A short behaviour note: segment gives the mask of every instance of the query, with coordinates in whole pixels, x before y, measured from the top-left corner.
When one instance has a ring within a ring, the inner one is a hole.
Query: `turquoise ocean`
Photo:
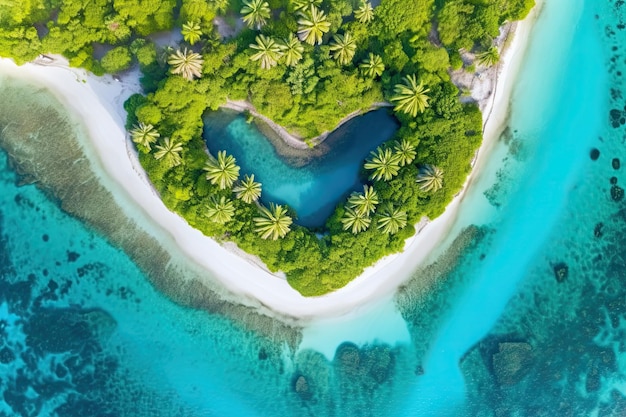
[[[144,273],[125,252],[112,244],[121,240],[80,221],[80,207],[63,199],[62,172],[41,178],[30,171],[45,166],[46,151],[25,161],[16,156],[16,146],[45,131],[41,141],[59,141],[59,154],[70,153],[68,142],[82,134],[53,97],[43,89],[0,76],[0,144],[8,151],[0,151],[0,416],[215,416],[219,417],[332,416],[626,416],[626,202],[623,192],[626,164],[626,5],[620,0],[545,0],[514,90],[510,122],[486,166],[465,197],[459,222],[430,265],[420,268],[394,298],[339,323],[331,322],[314,328],[270,330],[252,324],[254,312],[192,307],[171,288],[165,294],[153,271]],[[421,292],[423,280],[433,282],[428,292]],[[389,313],[390,327],[377,309]]]

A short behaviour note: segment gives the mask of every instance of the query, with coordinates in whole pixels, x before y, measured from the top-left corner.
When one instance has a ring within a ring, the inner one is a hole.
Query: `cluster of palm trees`
[[[389,181],[399,173],[400,168],[410,164],[416,159],[416,146],[405,138],[400,141],[394,141],[393,151],[390,147],[385,148],[379,147],[374,151],[371,152],[371,157],[367,159],[364,165],[365,169],[373,171],[370,177],[371,180],[378,181]],[[417,180],[422,190],[426,192],[435,192],[443,187],[443,170],[433,165],[426,164],[421,167]]]
[[[219,151],[216,157],[210,156],[205,165],[206,179],[213,184],[218,186],[220,190],[231,189],[237,198],[248,204],[257,204],[259,215],[253,218],[255,230],[262,238],[275,240],[283,237],[290,231],[290,227],[293,221],[289,215],[286,207],[271,203],[268,208],[258,203],[262,192],[262,185],[254,180],[254,175],[246,175],[243,180],[238,181],[240,168],[236,163],[236,159],[231,155],[227,155],[225,151]],[[221,224],[225,224],[232,220],[235,214],[235,207],[233,201],[224,195],[219,198],[213,197],[207,205],[205,214],[211,221]]]
[[[298,16],[297,37],[291,34],[285,39],[277,39],[262,34],[257,36],[254,43],[249,46],[256,51],[249,59],[259,62],[262,69],[269,69],[277,65],[281,58],[285,57],[285,64],[292,67],[301,59],[304,49],[300,42],[304,42],[314,46],[322,43],[324,35],[329,32],[331,24],[326,14],[318,7],[322,4],[322,0],[292,0],[292,5]],[[241,12],[244,21],[250,28],[259,30],[264,26],[271,15],[271,10],[267,1],[263,0],[244,0]],[[356,51],[356,41],[348,31],[342,34],[335,34],[330,44],[331,53],[340,65],[349,65],[352,61]],[[380,56],[372,54],[362,63],[363,71],[370,76],[380,76],[385,69]],[[374,10],[370,3],[363,0],[358,8],[354,13],[356,19],[363,23],[368,23],[374,19]]]
[[[250,47],[255,51],[249,59],[258,61],[262,69],[270,69],[283,60],[287,66],[294,66],[302,59],[304,51],[303,42],[314,46],[322,43],[324,35],[329,32],[331,25],[326,14],[319,8],[323,0],[292,0],[293,9],[298,15],[297,36],[292,33],[280,40],[260,33]],[[257,204],[259,216],[253,218],[256,232],[264,239],[277,239],[287,234],[293,221],[285,206],[273,204],[266,207],[259,204],[262,186],[250,175],[239,181],[239,168],[234,157],[221,150],[216,157],[210,155],[205,167],[206,179],[221,190],[232,189],[235,197],[248,204]],[[386,203],[377,212],[378,196],[373,187],[366,185],[362,193],[353,193],[349,198],[341,221],[344,229],[356,234],[368,229],[375,219],[378,228],[385,233],[396,233],[407,225],[406,212]],[[365,163],[365,168],[373,171],[369,178],[374,181],[389,181],[399,173],[400,168],[413,162],[416,156],[415,146],[406,139],[395,142],[393,147],[378,148]],[[180,142],[167,137],[161,138],[157,130],[150,124],[139,123],[130,132],[132,140],[149,153],[155,146],[154,158],[163,161],[169,169],[182,163],[181,153],[183,148]],[[428,107],[428,89],[412,74],[404,77],[401,83],[395,85],[394,94],[390,99],[395,105],[395,110],[406,113],[414,117]],[[189,80],[202,77],[203,58],[200,54],[185,48],[171,51],[167,60],[171,72]],[[242,14],[244,22],[251,28],[259,30],[267,23],[271,16],[271,10],[266,0],[243,0]],[[356,41],[349,32],[334,34],[329,44],[330,53],[341,66],[350,65],[357,49]],[[215,223],[225,224],[232,220],[236,208],[229,196],[212,197],[206,206],[206,216]],[[425,192],[436,192],[443,184],[443,172],[440,168],[426,164],[420,170],[417,181]],[[371,53],[358,67],[368,77],[380,77],[386,69],[381,56]],[[190,21],[183,24],[181,32],[186,42],[192,46],[201,39],[202,33],[199,23]],[[374,18],[374,9],[369,2],[363,0],[354,12],[354,18],[363,23],[370,23]],[[490,50],[478,57],[481,64],[488,64],[497,57],[497,50]]]
[[[413,162],[416,156],[416,147],[407,139],[405,138],[400,141],[395,141],[393,151],[390,147],[384,148],[378,147],[376,150],[371,152],[371,157],[367,159],[364,167],[368,170],[374,170],[369,179],[376,181],[380,180],[389,181],[398,174],[400,168]]]
[[[155,159],[164,161],[169,169],[170,168],[180,165],[182,161],[180,154],[182,151],[182,145],[176,141],[166,137],[162,138],[159,142],[160,135],[153,125],[140,122],[130,130],[131,139],[145,152],[149,152],[153,149],[151,147],[154,143],[156,152],[153,154]]]
[[[390,203],[384,204],[382,208],[377,211],[379,200],[377,193],[372,186],[365,185],[363,193],[353,193],[348,199],[341,222],[344,230],[349,230],[354,234],[367,230],[373,221],[372,214],[376,213],[375,219],[378,229],[387,234],[394,234],[407,225],[407,213]],[[366,161],[364,168],[373,171],[369,178],[374,181],[389,181],[399,173],[401,167],[411,164],[416,159],[416,146],[405,138],[394,142],[393,147],[378,147]],[[423,165],[420,169],[417,179],[421,189],[425,192],[435,192],[443,187],[443,170],[433,165]]]
[[[264,239],[270,238],[274,240],[284,237],[289,231],[293,221],[285,206],[272,204],[267,208],[257,203],[262,193],[262,184],[255,181],[254,175],[246,175],[243,180],[238,181],[240,169],[232,155],[227,155],[226,151],[219,151],[216,157],[210,155],[204,167],[206,180],[215,185],[221,190],[232,189],[236,198],[248,204],[258,204],[259,216],[253,218],[256,232]],[[181,153],[183,149],[182,144],[167,137],[163,138],[159,141],[160,135],[153,125],[140,122],[136,125],[129,132],[133,141],[138,145],[143,152],[148,152],[152,150],[151,146],[155,144],[154,158],[164,162],[169,169],[182,164]],[[221,224],[226,224],[234,217],[235,207],[232,200],[224,195],[219,198],[213,196],[205,208],[205,214],[211,221]]]
[[[240,168],[236,163],[236,159],[231,155],[227,155],[225,151],[219,151],[216,158],[210,155],[203,169],[206,171],[206,179],[213,184],[218,186],[220,190],[231,189],[237,198],[248,204],[258,204],[258,216],[253,218],[255,230],[262,238],[275,240],[283,237],[290,231],[290,227],[293,221],[289,215],[286,207],[271,203],[268,208],[258,203],[262,192],[262,185],[254,180],[254,175],[246,175],[243,180],[238,181]],[[206,207],[206,216],[211,220],[217,223],[224,224],[230,221],[235,213],[235,208],[231,199],[223,196],[218,200],[214,197]]]
[[[394,234],[407,225],[407,215],[405,211],[395,207],[390,203],[384,204],[383,208],[377,213],[377,206],[379,203],[378,195],[372,186],[365,185],[363,193],[353,193],[349,198],[341,221],[344,230],[350,230],[354,235],[364,231],[369,228],[373,220],[372,215],[376,213],[375,217],[377,228],[386,234]]]

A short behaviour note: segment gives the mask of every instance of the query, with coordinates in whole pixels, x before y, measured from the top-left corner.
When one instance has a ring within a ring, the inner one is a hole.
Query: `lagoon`
[[[211,153],[216,155],[218,150],[225,150],[234,156],[241,169],[240,176],[254,174],[256,180],[263,184],[261,201],[265,204],[272,202],[289,205],[297,214],[296,223],[308,227],[322,227],[337,205],[352,192],[361,190],[364,178],[360,174],[365,158],[382,143],[391,138],[398,128],[398,123],[387,109],[379,109],[350,120],[331,133],[324,142],[309,150],[301,150],[290,148],[277,138],[265,136],[255,124],[246,122],[245,116],[232,112],[223,111],[207,114],[204,119],[204,137]],[[266,133],[267,128],[259,126]]]

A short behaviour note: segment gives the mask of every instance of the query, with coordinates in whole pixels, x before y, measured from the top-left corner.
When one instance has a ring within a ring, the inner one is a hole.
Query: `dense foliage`
[[[147,96],[133,95],[127,102],[128,126],[142,163],[166,205],[208,236],[235,241],[242,249],[261,258],[271,270],[285,272],[291,285],[304,295],[319,295],[343,286],[382,256],[402,250],[405,239],[415,233],[413,226],[424,216],[436,218],[460,189],[470,171],[470,163],[481,140],[481,114],[475,105],[459,103],[459,90],[450,82],[449,69],[458,66],[460,47],[480,54],[488,64],[498,57],[491,44],[504,21],[524,18],[534,0],[419,0],[407,5],[407,0],[384,0],[375,8],[363,0],[181,0],[143,0],[31,0],[19,6],[0,4],[0,54],[23,62],[43,53],[62,53],[73,65],[86,67],[96,73],[122,71],[137,61],[143,73],[142,83]],[[223,105],[228,100],[248,100],[258,111],[306,140],[334,128],[343,116],[392,101],[401,126],[393,140],[379,148],[363,166],[364,191],[339,204],[323,230],[312,231],[292,223],[293,212],[282,206],[259,207],[257,202],[263,186],[249,177],[238,182],[239,169],[233,158],[223,153],[208,155],[202,136],[202,115]],[[175,27],[182,29],[184,41],[177,50],[160,50],[147,35]],[[225,22],[242,15],[247,26],[234,38],[223,39],[212,23],[217,15]]]

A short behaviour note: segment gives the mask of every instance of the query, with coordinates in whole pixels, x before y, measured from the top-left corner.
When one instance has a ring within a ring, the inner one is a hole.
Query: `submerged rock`
[[[618,180],[618,178],[614,176],[610,178],[610,184],[614,185],[617,184]]]
[[[564,262],[560,262],[553,267],[554,271],[555,277],[558,283],[561,283],[565,281],[568,277],[569,271],[568,266]]]
[[[612,109],[609,114],[611,122],[612,127],[617,128],[626,124],[626,111],[624,111],[617,109]]]
[[[617,202],[621,201],[624,197],[624,189],[620,187],[617,185],[613,185],[611,188],[610,192],[611,196],[612,199]]]
[[[303,375],[299,375],[295,380],[293,387],[294,391],[304,400],[310,399],[312,395],[307,379]]]
[[[590,158],[594,161],[595,161],[599,158],[600,154],[600,152],[597,148],[593,148],[590,152]]]
[[[505,342],[498,345],[499,351],[492,356],[492,363],[494,375],[499,385],[514,385],[521,381],[528,373],[532,365],[533,359],[532,348],[530,344],[523,342]]]
[[[617,158],[613,158],[612,161],[612,168],[616,170],[620,169],[621,165],[620,160]]]
[[[596,225],[594,228],[594,236],[600,238],[598,237],[602,237],[603,233],[602,229],[603,229],[604,224],[601,222],[597,224]]]

